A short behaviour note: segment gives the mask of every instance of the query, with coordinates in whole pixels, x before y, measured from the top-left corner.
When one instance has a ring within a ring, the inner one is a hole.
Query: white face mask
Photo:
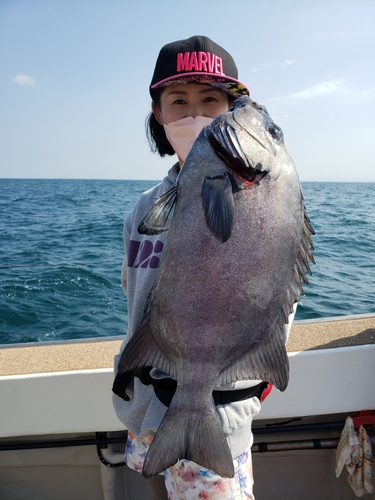
[[[214,120],[211,118],[200,116],[195,117],[197,118],[187,117],[170,123],[164,126],[167,138],[178,156],[183,161],[185,161],[186,157],[199,134],[205,125],[209,124]]]

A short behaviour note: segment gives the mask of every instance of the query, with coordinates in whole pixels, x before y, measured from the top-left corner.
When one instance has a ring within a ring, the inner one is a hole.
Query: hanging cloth
[[[336,452],[336,477],[339,477],[345,465],[348,472],[348,481],[356,496],[360,497],[365,494],[373,492],[372,473],[372,448],[366,429],[361,425],[357,433],[354,427],[353,421],[351,417],[347,417]]]

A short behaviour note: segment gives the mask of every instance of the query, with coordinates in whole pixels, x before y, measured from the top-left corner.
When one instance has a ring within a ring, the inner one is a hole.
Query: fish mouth
[[[225,115],[222,115],[208,133],[208,139],[216,154],[225,164],[228,168],[235,176],[240,178],[246,185],[252,185],[259,182],[268,172],[264,171],[261,162],[254,165],[250,164],[238,140],[235,130],[227,121]],[[265,150],[266,146],[254,135],[247,130],[233,117],[233,119],[240,128],[244,131]]]

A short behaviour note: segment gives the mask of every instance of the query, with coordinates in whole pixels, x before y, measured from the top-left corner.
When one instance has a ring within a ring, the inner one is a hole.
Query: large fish
[[[167,240],[156,281],[150,293],[142,322],[122,353],[119,368],[120,374],[140,366],[155,366],[177,380],[177,389],[145,459],[143,474],[147,477],[157,474],[185,457],[225,477],[233,477],[234,472],[232,458],[214,404],[212,394],[214,385],[249,379],[262,380],[272,383],[283,392],[287,388],[289,368],[285,345],[284,325],[303,291],[302,284],[308,282],[305,275],[310,269],[313,230],[306,215],[300,183],[292,160],[285,149],[282,132],[263,107],[246,97],[237,99],[231,109],[204,128],[194,144],[173,187],[159,198],[138,228],[140,233],[153,234],[168,230]]]

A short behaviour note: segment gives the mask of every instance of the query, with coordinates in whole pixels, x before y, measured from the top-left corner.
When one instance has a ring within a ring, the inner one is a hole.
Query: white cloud
[[[366,101],[371,100],[375,98],[375,88],[370,88],[372,89],[368,89],[362,90],[358,92],[357,93],[358,98],[364,100],[362,101]]]
[[[12,82],[22,86],[25,85],[35,85],[36,82],[35,81],[33,77],[27,75],[19,74],[12,79]]]
[[[285,59],[281,64],[275,63],[262,63],[252,69],[252,73],[268,70],[273,68],[277,68],[281,67],[283,68],[291,65],[295,63],[295,61]]]
[[[335,102],[336,105],[344,105],[349,102],[358,104],[367,104],[375,100],[375,88],[361,89],[354,89],[349,86],[347,80],[333,80],[322,82],[313,86],[308,87],[304,90],[298,92],[276,96],[271,100],[275,103],[278,103],[295,100],[310,100],[318,98],[323,98],[327,96],[334,99],[330,102]]]
[[[318,97],[329,94],[345,91],[345,87],[343,81],[339,80],[334,80],[332,81],[326,81],[316,85],[308,88],[302,91],[298,92],[293,95],[294,98],[308,99]]]
[[[285,61],[281,63],[281,67],[285,67],[289,66],[295,62],[291,60],[285,60]]]

